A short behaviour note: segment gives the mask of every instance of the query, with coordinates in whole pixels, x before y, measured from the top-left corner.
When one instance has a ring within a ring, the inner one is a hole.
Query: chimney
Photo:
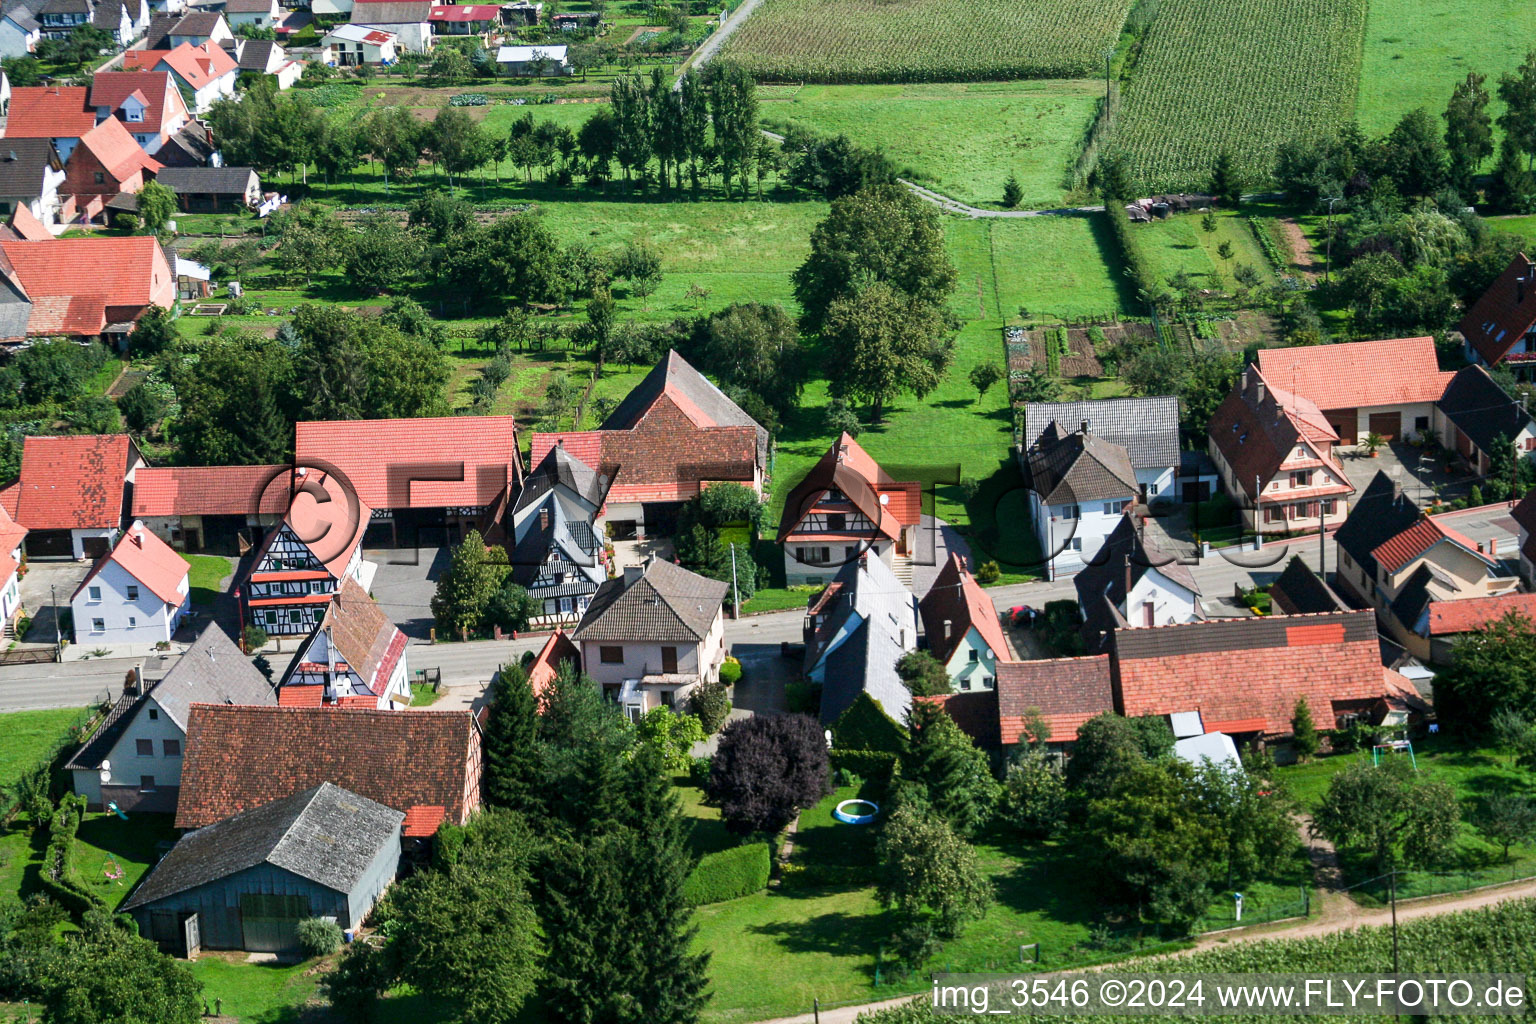
[[[1090,433],[1090,429],[1091,421],[1088,419],[1083,419],[1080,423],[1080,429],[1083,434],[1086,435]]]
[[[952,620],[946,618],[943,622],[943,639],[946,641],[950,640],[952,636]]]
[[[1497,538],[1491,538],[1488,542],[1488,553],[1491,558],[1497,558]]]
[[[546,504],[540,506],[539,519],[540,530],[547,530],[549,527],[549,506]]]
[[[842,464],[846,458],[847,452],[847,446],[840,443],[837,448],[836,461],[837,464]]]
[[[645,566],[635,566],[625,566],[623,574],[624,584],[626,588],[638,581],[644,576],[645,570]]]
[[[1478,541],[1476,545],[1477,551],[1480,555],[1481,554],[1485,553],[1485,546],[1482,541]]]
[[[1130,554],[1124,555],[1124,599],[1127,603],[1126,611],[1129,613],[1129,599],[1133,585],[1132,570],[1130,558]]]

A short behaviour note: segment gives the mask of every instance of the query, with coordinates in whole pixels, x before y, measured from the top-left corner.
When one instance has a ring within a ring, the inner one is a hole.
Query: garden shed
[[[280,952],[296,949],[298,922],[311,917],[333,918],[343,929],[356,929],[395,876],[400,858],[402,813],[327,782],[186,834],[154,869],[121,909],[134,917],[142,934],[173,955],[192,956],[201,948]]]

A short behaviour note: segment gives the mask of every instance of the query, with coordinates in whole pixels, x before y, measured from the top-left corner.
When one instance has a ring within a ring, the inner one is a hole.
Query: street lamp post
[[[56,586],[50,583],[50,601],[52,608],[56,639],[56,656],[61,657],[62,648],[62,644],[60,624],[60,615],[56,595]]]
[[[1326,245],[1325,280],[1325,285],[1331,282],[1331,246],[1333,235],[1333,209],[1336,202],[1341,201],[1341,197],[1328,197],[1328,227]]]

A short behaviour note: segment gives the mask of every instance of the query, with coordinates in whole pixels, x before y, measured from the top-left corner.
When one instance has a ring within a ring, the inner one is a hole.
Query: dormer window
[[[128,122],[142,122],[144,119],[144,109],[136,106],[124,108],[125,118]]]

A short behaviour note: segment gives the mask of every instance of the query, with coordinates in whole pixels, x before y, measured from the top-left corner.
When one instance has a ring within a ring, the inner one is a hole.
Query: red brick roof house
[[[70,598],[75,643],[97,647],[148,645],[170,642],[191,604],[188,562],[155,535],[136,522],[123,533],[110,553],[97,560]]]
[[[1334,537],[1339,551],[1337,585],[1377,609],[1386,634],[1423,662],[1446,662],[1452,637],[1512,608],[1524,608],[1518,577],[1505,574],[1495,545],[1489,549],[1458,531],[1451,515],[1424,515],[1383,471],[1374,478]],[[1471,604],[1461,612],[1449,606]]]
[[[406,814],[406,836],[428,837],[442,820],[462,825],[481,804],[482,736],[472,712],[411,709],[392,711],[352,708],[193,704],[190,710],[175,827],[193,830],[328,781]]]
[[[192,122],[192,115],[170,71],[99,71],[95,73],[88,100],[98,122],[110,119],[118,120],[148,156],[154,156],[163,145]]]
[[[1038,713],[1050,731],[1048,742],[1054,745],[1074,742],[1081,725],[1097,715],[1116,710],[1111,678],[1110,657],[1102,654],[1088,657],[1003,662],[998,665],[997,690],[999,734],[1002,745],[1011,746],[1025,741],[1026,718],[1033,712]]]
[[[581,664],[580,649],[562,629],[557,628],[551,635],[528,668],[529,683],[535,695],[539,696],[558,674],[563,663],[569,662],[579,668]]]
[[[4,506],[0,504],[0,623],[11,624],[23,609],[19,591],[19,569],[21,562],[23,544],[28,531],[13,520]]]
[[[1529,377],[1530,372],[1526,365],[1536,359],[1536,297],[1536,265],[1523,253],[1518,253],[1501,275],[1467,311],[1458,326],[1466,341],[1465,354],[1469,360],[1489,366],[1510,362],[1518,375]]]
[[[122,347],[137,320],[152,305],[168,309],[175,304],[176,279],[159,244],[152,236],[56,239],[48,241],[0,241],[0,249],[31,303],[26,332],[29,337],[58,336],[107,339]]]
[[[371,514],[370,507],[358,500],[341,477],[302,466],[293,473],[293,494],[281,523],[267,533],[235,595],[241,600],[246,622],[276,636],[306,635],[316,628],[346,580],[354,580],[366,591],[376,567],[362,558],[362,542]]]
[[[51,139],[58,151],[60,159],[66,161],[80,139],[96,125],[96,112],[88,103],[89,90],[83,86],[31,86],[12,88],[9,112],[5,126],[5,138],[10,139]]]
[[[218,99],[232,96],[238,72],[238,61],[215,41],[209,41],[196,45],[189,41],[183,41],[169,49],[143,50],[129,50],[124,52],[123,69],[129,71],[141,68],[172,73],[179,86],[193,94],[193,110],[195,114],[205,113]]]
[[[964,566],[960,555],[951,553],[919,607],[930,652],[948,671],[955,689],[961,692],[994,689],[1000,664],[1008,660],[1012,653],[991,599]]]
[[[82,136],[65,165],[66,177],[61,193],[74,198],[77,215],[81,224],[108,223],[108,203],[119,196],[136,194],[162,165],[146,154],[120,120],[108,118]]]
[[[106,435],[30,436],[24,438],[19,480],[0,490],[0,503],[15,523],[27,529],[25,548],[28,558],[96,559],[106,555],[122,529],[136,473],[145,460],[128,434]]]
[[[596,525],[612,522],[618,536],[668,535],[673,531],[677,507],[714,482],[738,482],[760,493],[767,452],[767,432],[674,351],[666,356],[595,431],[534,434],[530,462],[540,464],[553,446],[563,445],[578,459],[613,481]]]
[[[1273,534],[1314,531],[1330,522],[1341,521],[1354,488],[1333,454],[1339,436],[1314,401],[1279,388],[1255,367],[1249,367],[1213,416],[1209,432],[1209,451],[1227,492],[1240,500],[1246,525],[1260,533]]]
[[[848,560],[871,550],[889,565],[910,561],[921,516],[921,485],[916,482],[897,482],[886,473],[849,434],[843,433],[787,497],[778,531],[788,585],[821,584]]]
[[[1117,711],[1129,717],[1199,711],[1207,731],[1224,732],[1237,738],[1289,736],[1296,701],[1306,699],[1318,729],[1334,728],[1343,715],[1367,711],[1386,691],[1374,616],[1369,610],[1311,615],[1226,619],[1115,631],[1110,667]]]
[[[281,706],[309,707],[331,705],[388,710],[409,707],[412,699],[406,653],[407,639],[373,599],[352,577],[346,577],[332,597],[316,629],[306,638],[279,683],[278,701]]]
[[[141,467],[135,478],[131,514],[177,550],[237,555],[260,541],[266,530],[280,523],[289,505],[292,467],[284,465],[173,467]]]
[[[334,471],[373,512],[374,525],[388,531],[391,542],[414,543],[417,527],[445,527],[455,542],[471,529],[478,529],[489,543],[499,540],[512,498],[519,488],[523,471],[515,421],[512,416],[456,416],[448,417],[299,422],[296,426],[296,464]]]
[[[1343,445],[1354,445],[1374,431],[1389,441],[1423,435],[1435,428],[1435,408],[1453,374],[1439,371],[1433,338],[1423,337],[1259,350],[1257,368],[1264,379],[1317,406]]]

